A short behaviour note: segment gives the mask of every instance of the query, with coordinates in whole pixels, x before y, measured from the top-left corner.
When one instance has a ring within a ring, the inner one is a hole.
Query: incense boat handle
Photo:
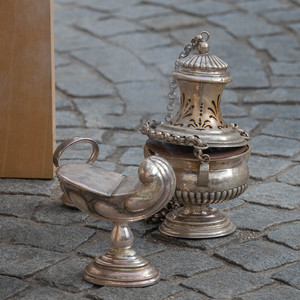
[[[76,144],[81,143],[88,143],[92,145],[92,153],[88,160],[87,161],[88,164],[93,164],[94,162],[97,158],[99,154],[99,147],[95,140],[94,140],[90,138],[77,137],[73,137],[66,140],[57,147],[53,155],[53,162],[56,167],[60,167],[60,159],[65,150],[69,149],[71,147]]]

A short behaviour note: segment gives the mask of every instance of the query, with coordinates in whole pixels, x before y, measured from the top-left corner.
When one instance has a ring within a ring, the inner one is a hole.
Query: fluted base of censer
[[[210,207],[206,207],[202,209],[198,209],[197,213],[191,213],[187,212],[187,208],[181,207],[167,214],[165,221],[160,225],[159,229],[162,233],[166,235],[175,237],[196,239],[203,238],[211,238],[224,236],[233,233],[236,229],[235,225],[231,222],[227,215],[222,211],[215,208]]]
[[[142,257],[136,254],[134,250],[130,249],[126,250],[122,249],[120,250],[109,250],[105,255],[98,257],[86,267],[83,273],[84,279],[94,284],[110,286],[129,287],[140,287],[152,285],[159,280],[159,271]]]

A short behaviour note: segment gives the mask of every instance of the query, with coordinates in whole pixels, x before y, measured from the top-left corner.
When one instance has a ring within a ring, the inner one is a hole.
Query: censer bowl
[[[180,146],[149,139],[146,143],[144,150],[145,157],[153,155],[158,155],[166,159],[174,169],[176,180],[176,189],[173,200],[181,203],[184,206],[168,213],[165,220],[160,226],[160,231],[164,234],[171,236],[185,238],[212,238],[227,235],[235,231],[235,226],[224,212],[215,208],[209,206],[212,204],[219,203],[233,199],[239,196],[247,189],[247,185],[249,174],[247,164],[250,154],[250,146],[248,145],[242,147],[232,148],[209,148],[209,154],[210,158],[209,167],[208,183],[207,186],[198,186],[198,181],[200,162],[194,157],[192,147],[184,146]]]

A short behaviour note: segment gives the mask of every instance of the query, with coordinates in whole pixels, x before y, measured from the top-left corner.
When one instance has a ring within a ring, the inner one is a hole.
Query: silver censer
[[[229,65],[216,56],[209,54],[209,46],[207,42],[209,38],[209,33],[205,31],[193,39],[184,49],[175,64],[170,87],[168,114],[164,122],[149,121],[141,128],[141,132],[149,137],[144,149],[145,157],[157,155],[166,159],[174,169],[176,177],[176,189],[173,199],[184,206],[168,213],[164,221],[160,226],[160,231],[166,235],[185,238],[211,238],[227,235],[235,231],[235,227],[225,213],[210,206],[210,204],[223,202],[237,197],[246,190],[249,174],[247,164],[250,155],[249,136],[235,124],[226,124],[220,111],[221,96],[226,83],[231,83],[232,79],[226,70]],[[180,106],[176,114],[172,115],[177,85],[180,92]]]

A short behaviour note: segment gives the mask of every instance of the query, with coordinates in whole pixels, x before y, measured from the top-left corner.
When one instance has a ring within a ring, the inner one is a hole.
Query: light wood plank
[[[55,117],[54,54],[53,31],[53,13],[51,0],[0,0],[0,177],[27,178],[53,178],[54,168],[53,170],[52,156],[55,145]]]

